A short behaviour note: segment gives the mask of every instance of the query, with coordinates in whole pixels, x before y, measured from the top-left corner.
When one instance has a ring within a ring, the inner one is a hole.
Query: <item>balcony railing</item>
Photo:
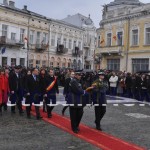
[[[88,55],[85,55],[84,57],[85,61],[90,62],[88,61],[93,61],[93,57]]]
[[[61,44],[57,46],[56,49],[56,53],[60,54],[64,54],[68,52],[68,48],[65,48],[63,44]]]
[[[45,50],[46,50],[47,46],[46,44],[30,44],[29,47],[30,50],[35,50],[37,52],[41,52]]]
[[[22,46],[25,44],[19,40],[15,39],[10,39],[5,37],[7,36],[1,36],[0,39],[0,44],[4,45],[8,46],[6,45],[11,46]]]
[[[75,47],[72,51],[72,55],[74,56],[78,56],[83,55],[83,51],[78,49],[80,48],[79,47]]]
[[[84,48],[88,49],[90,46],[90,44],[86,43],[84,43]]]

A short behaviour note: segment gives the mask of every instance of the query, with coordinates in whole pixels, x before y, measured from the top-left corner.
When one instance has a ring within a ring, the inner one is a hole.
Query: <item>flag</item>
[[[2,49],[1,53],[4,54],[6,50],[6,47],[2,48]]]
[[[101,45],[104,41],[105,43],[104,39],[100,42]]]
[[[46,48],[50,47],[49,46],[49,40],[46,45]]]
[[[24,40],[28,41],[27,37],[25,37]]]
[[[121,38],[120,34],[117,34],[118,39],[120,40]]]
[[[113,39],[116,40],[117,39],[116,34],[114,37],[113,35]]]

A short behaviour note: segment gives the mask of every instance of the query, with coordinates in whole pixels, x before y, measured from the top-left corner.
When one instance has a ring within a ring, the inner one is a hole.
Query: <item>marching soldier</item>
[[[70,75],[70,77],[68,77],[65,81],[65,85],[63,93],[64,97],[65,95],[65,100],[67,101],[70,88],[69,89],[69,85],[70,81],[74,78],[75,73],[72,71]],[[63,106],[62,115],[64,115],[65,111],[68,107],[69,106],[65,106],[64,108]]]
[[[70,113],[71,127],[74,133],[78,133],[79,131],[79,126],[81,119],[83,115],[83,104],[82,106],[83,100],[83,96],[85,93],[85,92],[82,88],[81,84],[80,83],[81,76],[81,72],[75,72],[75,76],[70,82],[70,91],[68,95],[67,103],[70,104],[69,111]]]
[[[106,97],[106,92],[108,88],[108,82],[104,80],[104,78],[105,74],[103,72],[99,72],[98,75],[99,75],[99,79],[95,80],[92,85],[93,86],[92,95],[93,104],[95,105],[95,119],[96,129],[98,130],[102,130],[100,124],[100,122],[106,112],[106,102],[107,104]]]
[[[26,106],[27,117],[30,118],[30,114],[32,102],[34,102],[35,107],[36,115],[37,120],[41,119],[39,107],[41,106],[39,106],[40,104],[40,88],[39,79],[38,75],[39,73],[38,69],[34,68],[32,70],[32,74],[27,76],[26,83],[26,104],[27,104],[30,106]]]

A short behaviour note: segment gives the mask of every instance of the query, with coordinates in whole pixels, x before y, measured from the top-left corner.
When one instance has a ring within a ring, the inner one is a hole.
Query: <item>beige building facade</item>
[[[93,23],[90,17],[81,16],[84,18],[84,27],[76,25],[70,23],[65,20],[58,20],[46,17],[28,10],[26,5],[23,9],[19,9],[15,7],[15,2],[6,0],[0,3],[0,47],[1,51],[0,60],[0,65],[5,66],[7,65],[12,66],[19,65],[31,67],[52,67],[67,68],[82,69],[86,68],[89,69],[93,69],[93,55],[95,48],[95,44],[96,27],[93,31]],[[85,64],[88,62],[89,66]],[[85,52],[89,49],[88,53]]]
[[[103,69],[113,70],[120,71],[135,72],[142,71],[146,71],[150,70],[150,10],[150,4],[144,4],[138,1],[139,0],[134,0],[130,1],[126,0],[122,1],[116,0],[115,1],[110,3],[110,4],[105,5],[103,9],[103,18],[100,23],[100,28],[97,29],[97,43],[96,56],[97,54],[99,61],[100,59],[100,68]]]

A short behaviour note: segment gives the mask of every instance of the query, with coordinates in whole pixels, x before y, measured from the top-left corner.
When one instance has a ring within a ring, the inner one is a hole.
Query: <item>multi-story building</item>
[[[88,37],[88,41],[85,35],[85,31],[88,35],[90,31],[89,29],[88,33],[83,27],[75,25],[63,20],[57,20],[46,17],[28,10],[26,5],[23,9],[19,9],[15,7],[15,3],[12,1],[4,0],[0,5],[0,46],[1,50],[0,61],[0,65],[4,66],[7,65],[11,66],[14,65],[20,65],[32,67],[39,67],[46,66],[51,67],[70,68],[83,69],[84,67],[84,53],[83,52],[84,48],[89,49],[90,46],[94,46],[88,55],[89,61],[87,62],[93,61],[93,57],[89,57],[93,54],[95,46],[96,45],[92,44],[95,38],[95,33]],[[85,19],[85,23],[87,24],[86,28],[93,24],[92,19],[91,21],[90,17]],[[89,67],[85,67],[86,68],[92,68],[92,64],[89,64]],[[85,40],[89,44],[85,46]]]
[[[94,66],[94,55],[96,46],[95,42],[96,36],[96,27],[95,27],[93,22],[89,14],[89,17],[84,16],[78,13],[79,14],[77,14],[70,16],[70,15],[62,20],[68,23],[72,24],[79,27],[80,28],[84,29],[83,36],[83,58],[82,56],[83,61],[83,65],[85,69],[95,69]]]
[[[150,70],[150,10],[150,4],[144,4],[140,2],[138,1],[140,0],[113,0],[115,1],[110,3],[104,6],[102,19],[100,22],[100,28],[97,29],[97,46],[96,53],[97,57],[100,61],[100,68],[105,69],[114,70],[118,70],[131,72],[135,72],[145,70]]]

